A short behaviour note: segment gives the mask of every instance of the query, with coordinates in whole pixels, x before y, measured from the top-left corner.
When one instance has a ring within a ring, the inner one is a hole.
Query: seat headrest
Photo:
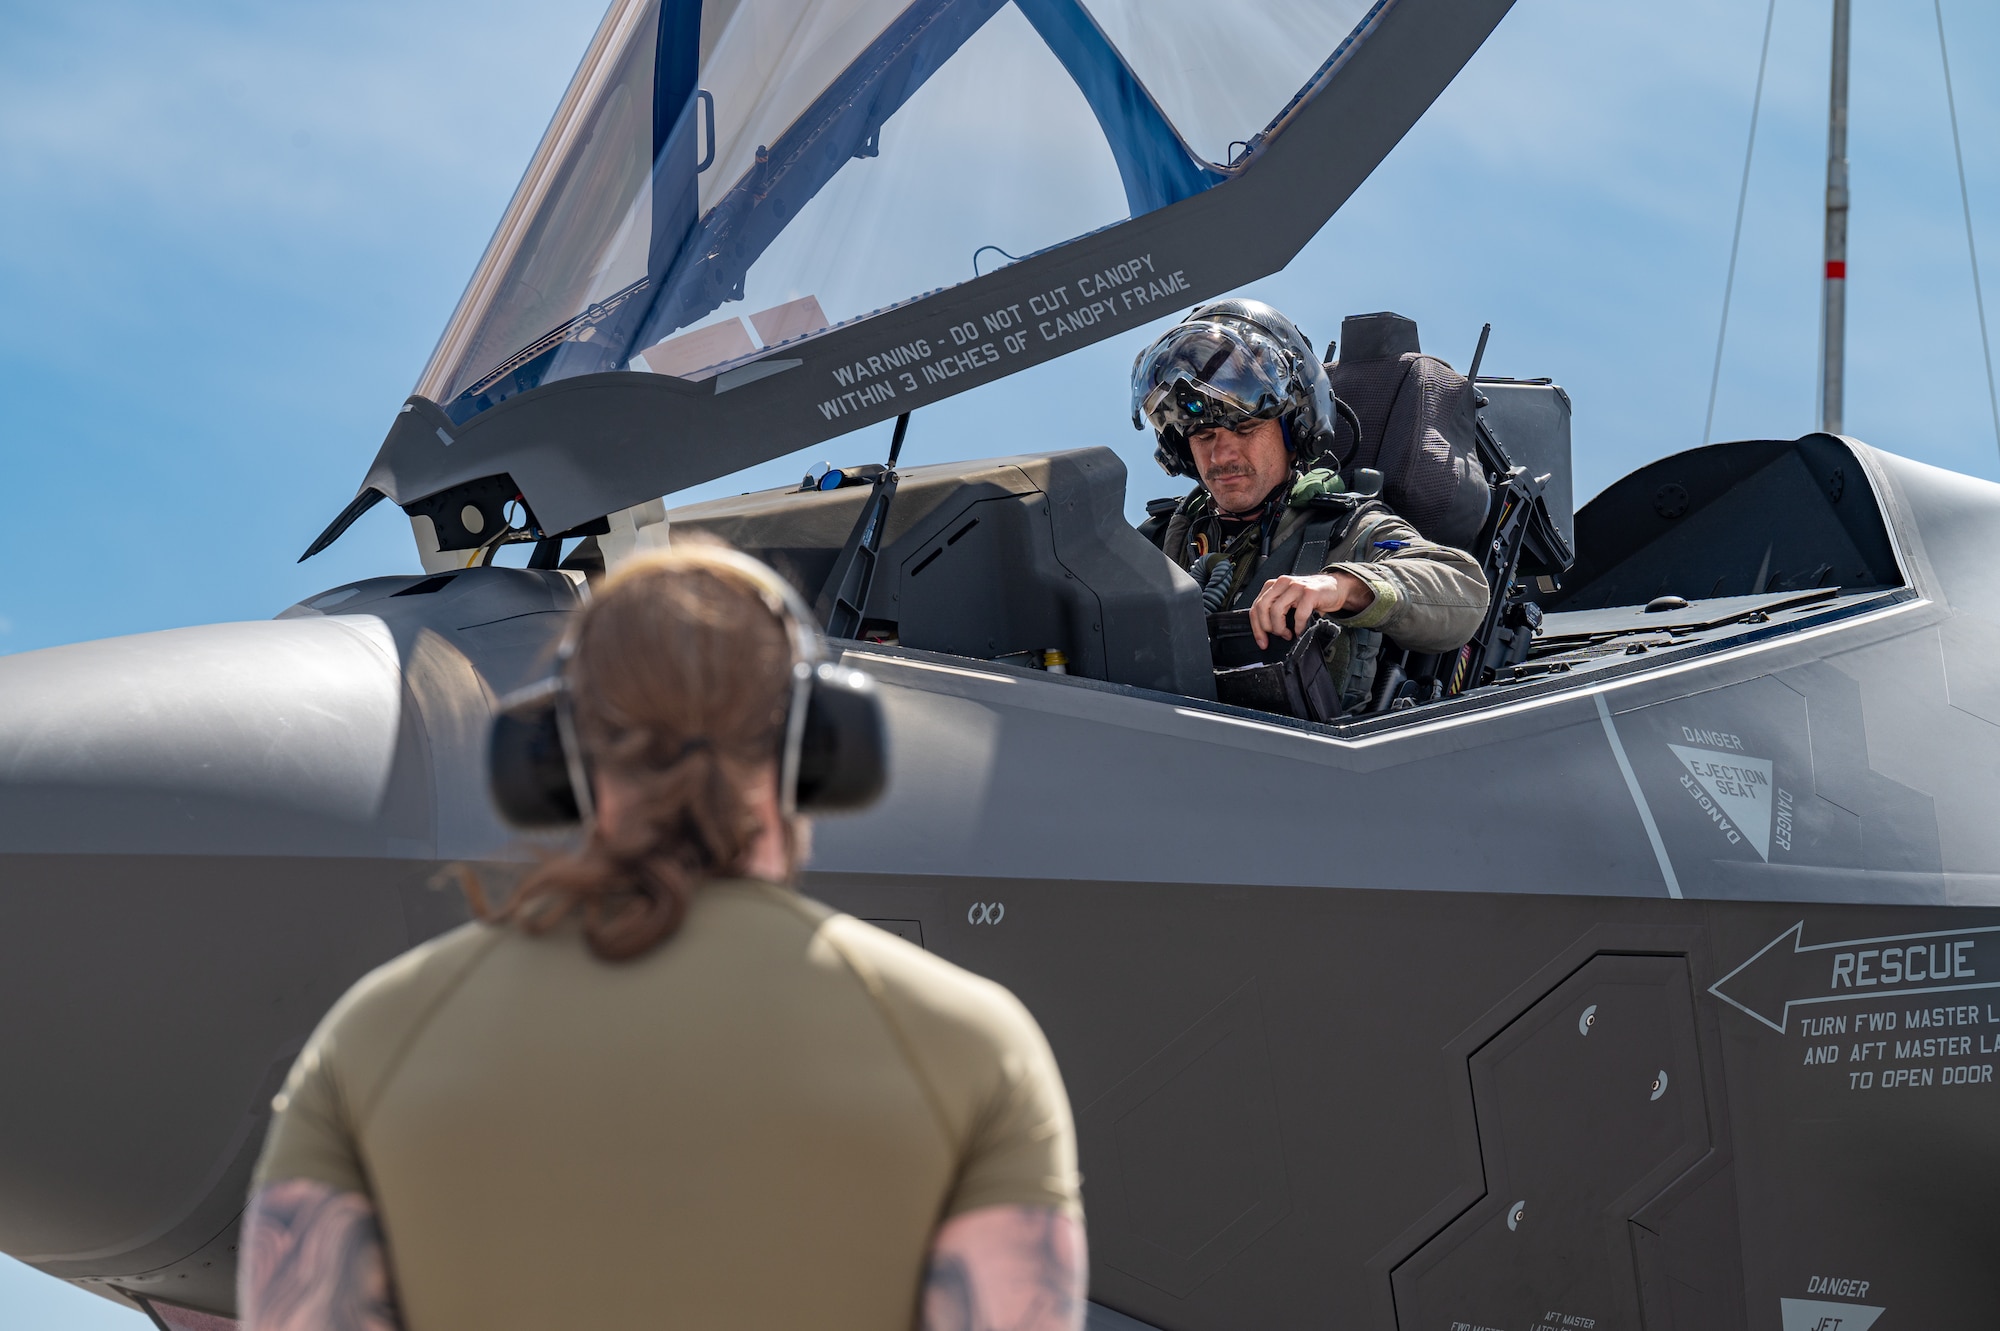
[[[1339,338],[1339,358],[1344,361],[1392,359],[1407,354],[1420,352],[1418,329],[1414,320],[1391,311],[1346,317],[1342,323]]]
[[[1328,368],[1336,395],[1353,409],[1361,428],[1358,441],[1345,421],[1335,449],[1344,472],[1367,466],[1383,473],[1385,501],[1429,539],[1465,550],[1477,540],[1492,497],[1478,456],[1473,385],[1441,360],[1421,354],[1415,322],[1405,316],[1386,312],[1346,318],[1342,323],[1338,361]]]

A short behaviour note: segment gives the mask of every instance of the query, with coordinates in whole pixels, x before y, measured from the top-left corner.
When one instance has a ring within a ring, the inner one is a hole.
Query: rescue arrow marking
[[[1965,928],[1805,945],[1801,920],[1709,987],[1708,992],[1781,1034],[1787,1031],[1790,1008],[1847,1001],[2000,988],[2000,979],[1982,979],[1975,958],[1978,936],[2000,933],[2000,926]],[[1733,980],[1739,997],[1723,991]],[[1779,948],[1788,938],[1794,943],[1789,952]],[[1932,984],[1933,980],[1969,981],[1964,983]],[[1775,1020],[1766,1013],[1774,1010],[1780,1014]],[[1802,988],[1807,996],[1791,996]]]

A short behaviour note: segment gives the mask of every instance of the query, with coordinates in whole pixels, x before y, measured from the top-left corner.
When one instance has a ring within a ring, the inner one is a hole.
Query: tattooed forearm
[[[268,1185],[257,1192],[244,1219],[239,1272],[239,1311],[245,1331],[400,1331],[379,1227],[369,1198],[312,1180],[294,1179]]]
[[[972,1211],[951,1219],[940,1229],[931,1249],[924,1288],[923,1331],[1080,1331],[1088,1280],[1084,1227],[1079,1217],[1047,1206],[997,1206]]]

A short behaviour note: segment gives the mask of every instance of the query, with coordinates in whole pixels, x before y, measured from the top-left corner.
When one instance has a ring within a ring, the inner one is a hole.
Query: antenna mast
[[[1844,424],[1844,352],[1847,240],[1849,201],[1847,148],[1850,0],[1833,0],[1833,19],[1822,322],[1820,430],[1840,434]]]

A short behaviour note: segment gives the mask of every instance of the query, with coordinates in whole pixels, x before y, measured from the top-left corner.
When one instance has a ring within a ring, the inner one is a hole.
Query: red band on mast
[[[1846,280],[1846,261],[1827,261],[1826,266],[1826,279],[1831,280]]]

